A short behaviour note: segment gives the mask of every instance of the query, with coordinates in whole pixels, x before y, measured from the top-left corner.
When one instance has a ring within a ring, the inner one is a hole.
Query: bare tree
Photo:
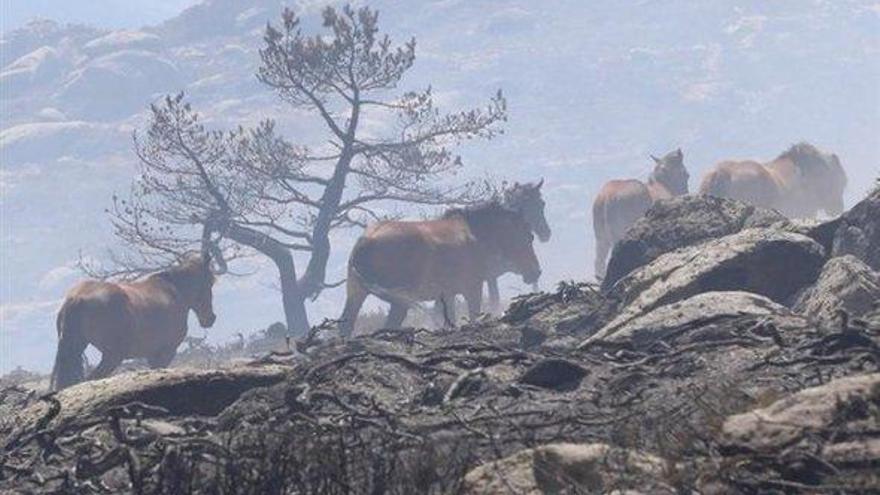
[[[267,25],[257,77],[286,103],[312,112],[325,130],[328,144],[313,148],[292,145],[277,134],[273,122],[267,121],[254,128],[223,132],[207,130],[181,93],[151,107],[151,120],[143,136],[135,135],[135,148],[140,159],[140,174],[127,201],[116,198],[110,213],[118,237],[133,249],[125,258],[117,254],[113,261],[127,268],[166,262],[185,249],[212,249],[219,259],[252,251],[267,257],[277,266],[288,328],[301,335],[309,329],[305,303],[328,287],[326,269],[331,250],[331,231],[360,225],[381,218],[383,205],[392,202],[439,205],[473,202],[485,193],[476,181],[453,186],[444,185],[463,164],[451,148],[467,139],[495,137],[506,118],[506,103],[500,91],[482,108],[447,114],[436,109],[430,88],[416,92],[396,92],[397,85],[415,60],[415,39],[396,47],[378,32],[378,13],[369,8],[327,8],[323,13],[324,34],[304,35],[294,11],[284,10],[281,27]],[[388,131],[379,137],[364,132],[362,124],[366,116],[386,123]],[[293,252],[305,252],[308,261],[301,275],[297,273]]]

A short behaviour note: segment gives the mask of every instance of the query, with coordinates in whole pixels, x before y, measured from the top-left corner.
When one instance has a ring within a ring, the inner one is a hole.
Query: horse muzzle
[[[531,271],[522,275],[523,282],[527,284],[532,285],[536,284],[539,279],[541,274],[540,269],[535,271]]]
[[[208,328],[212,327],[216,320],[216,314],[212,313],[205,318],[199,317],[199,321],[200,325],[204,328]]]
[[[548,225],[544,224],[543,226],[535,231],[535,233],[538,238],[540,242],[545,243],[551,239],[552,233]]]

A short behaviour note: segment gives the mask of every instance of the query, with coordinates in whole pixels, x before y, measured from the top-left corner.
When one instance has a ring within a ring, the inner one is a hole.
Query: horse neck
[[[652,176],[648,181],[647,186],[649,194],[653,202],[663,199],[667,199],[676,196],[666,184]]]
[[[195,274],[182,271],[168,271],[164,272],[160,272],[150,276],[150,280],[153,281],[156,287],[169,293],[182,304],[188,304],[191,297],[190,293],[194,284]]]
[[[795,189],[797,187],[798,177],[797,165],[794,160],[788,157],[782,157],[762,165],[773,180],[779,191],[786,191]]]
[[[482,208],[476,209],[466,212],[463,216],[465,221],[475,238],[479,241],[485,244],[487,239],[493,237],[496,233],[496,225],[504,211],[499,205],[491,205]]]
[[[497,204],[506,209],[513,211],[521,211],[523,207],[523,201],[520,195],[515,196],[509,195],[502,195],[502,198],[495,200]]]

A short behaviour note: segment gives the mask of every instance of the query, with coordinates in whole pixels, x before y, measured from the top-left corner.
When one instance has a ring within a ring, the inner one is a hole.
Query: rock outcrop
[[[530,495],[569,493],[609,493],[615,490],[639,489],[641,493],[675,493],[673,489],[654,480],[661,477],[665,463],[659,458],[646,454],[614,447],[601,443],[588,444],[554,443],[531,449],[526,449],[504,458],[487,463],[470,471],[465,478],[464,494],[512,493]]]
[[[837,227],[834,238],[832,252],[832,256],[841,256],[847,254],[855,255],[873,269],[880,271],[880,188],[875,188],[873,192],[867,197],[841,216],[835,223]]]
[[[846,255],[833,258],[826,263],[816,283],[799,295],[793,309],[817,321],[827,324],[838,322],[840,318],[839,311],[846,311],[850,317],[862,318],[880,307],[880,274],[853,255]]]
[[[780,304],[789,304],[797,292],[815,281],[825,260],[824,248],[806,236],[770,228],[755,228],[662,255],[650,263],[621,279],[608,294],[621,308],[610,325],[618,326],[653,309],[708,291],[744,291],[762,295]]]
[[[800,441],[809,442],[811,436],[836,431],[840,432],[837,442],[849,443],[852,438],[844,433],[853,428],[866,428],[876,431],[880,424],[880,373],[860,375],[835,380],[823,385],[806,389],[781,399],[766,407],[730,417],[723,424],[724,442],[728,449],[765,453],[783,450]]]
[[[733,291],[734,292],[707,292],[660,307],[629,320],[618,322],[613,322],[586,339],[580,346],[585,347],[598,342],[613,343],[625,343],[632,348],[647,349],[654,343],[674,336],[679,337],[688,332],[695,333],[704,332],[711,329],[712,325],[729,321],[746,316],[751,316],[762,319],[766,323],[778,318],[792,318],[791,311],[765,297],[750,293]]]
[[[774,224],[786,222],[786,218],[777,212],[760,208],[734,200],[709,196],[684,196],[657,202],[648,212],[629,229],[623,239],[617,242],[612,251],[602,286],[603,290],[608,290],[619,280],[634,270],[671,251],[729,235],[751,227],[768,227]]]
[[[874,373],[837,379],[822,385],[805,389],[777,400],[768,406],[728,418],[722,425],[721,451],[733,464],[743,459],[750,459],[736,476],[744,478],[760,473],[767,488],[774,486],[809,492],[811,487],[838,486],[838,491],[845,493],[875,493],[880,486],[880,479],[875,468],[880,464],[880,438],[877,434],[880,429],[880,374]]]
[[[245,392],[254,388],[269,386],[282,380],[287,370],[278,366],[240,366],[210,370],[202,370],[182,368],[141,371],[120,374],[103,380],[85,382],[68,388],[51,396],[52,400],[39,401],[27,408],[15,412],[11,421],[25,429],[51,414],[51,421],[42,426],[59,426],[84,417],[102,416],[110,410],[133,402],[160,409],[173,416],[199,415],[206,416],[216,415],[235,401]],[[51,412],[54,407],[58,408],[57,412]]]

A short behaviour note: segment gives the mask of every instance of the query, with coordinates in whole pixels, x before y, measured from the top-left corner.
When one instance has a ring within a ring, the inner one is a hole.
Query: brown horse
[[[58,346],[52,377],[52,388],[59,390],[84,380],[83,353],[90,342],[102,353],[101,361],[88,378],[97,379],[107,377],[127,358],[146,358],[152,368],[167,367],[187,333],[187,316],[190,309],[195,312],[201,325],[206,328],[212,326],[216,318],[212,303],[212,289],[215,278],[210,266],[210,256],[190,256],[176,266],[131,283],[115,283],[90,280],[78,284],[69,291],[57,316]]]
[[[541,242],[548,242],[552,234],[544,213],[545,202],[542,197],[541,190],[544,181],[542,178],[539,182],[522,184],[516,183],[511,187],[504,190],[501,199],[501,204],[508,209],[520,213],[532,231]],[[498,277],[505,273],[487,277],[487,283],[489,299],[489,307],[492,312],[497,312],[500,307],[500,295],[498,285]]]
[[[371,226],[357,242],[350,255],[347,285],[347,298],[340,325],[341,335],[350,335],[363,302],[371,293],[391,304],[385,328],[395,328],[400,326],[410,308],[418,301],[436,301],[444,307],[446,320],[454,321],[454,297],[459,294],[465,295],[470,317],[476,317],[480,311],[483,283],[487,277],[510,271],[520,274],[526,283],[536,283],[542,271],[532,246],[534,236],[522,216],[494,201],[478,206],[448,210],[440,219],[421,221],[388,221]]]
[[[840,214],[844,210],[843,193],[848,180],[837,155],[825,153],[808,143],[800,143],[792,146],[772,161],[764,164],[749,160],[741,161],[724,161],[714,166],[703,178],[700,188],[700,194],[736,199],[761,207],[775,209],[788,217],[814,217],[821,210],[832,216]]]
[[[647,211],[655,201],[687,194],[689,175],[683,163],[683,154],[679,148],[661,158],[651,157],[656,164],[646,184],[638,180],[612,180],[603,185],[593,203],[593,224],[596,241],[595,276],[600,279],[604,274],[606,258],[610,249],[623,236],[627,229]]]

